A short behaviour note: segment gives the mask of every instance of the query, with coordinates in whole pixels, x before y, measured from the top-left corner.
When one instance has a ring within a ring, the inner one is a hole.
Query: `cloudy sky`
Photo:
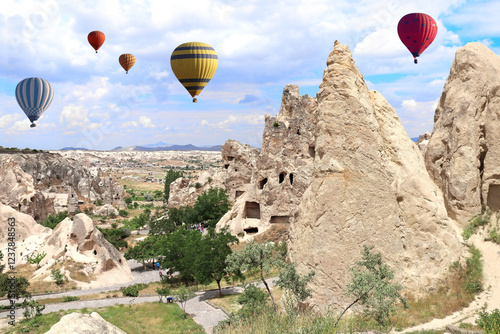
[[[257,0],[99,0],[2,0],[0,17],[0,145],[7,147],[57,149],[67,146],[101,149],[155,143],[209,145],[223,144],[227,139],[235,139],[253,146],[260,146],[265,114],[276,115],[280,108],[282,88],[287,84],[298,84],[301,94],[316,95],[329,54],[336,39],[350,47],[355,61],[370,88],[381,92],[396,110],[410,138],[432,130],[434,111],[457,48],[473,41],[481,41],[499,55],[500,49],[500,26],[498,22],[499,1],[429,0],[385,1],[369,0],[297,0],[279,1]],[[170,54],[180,43],[198,41],[213,45],[219,56],[218,71],[194,104],[170,69]],[[413,12],[430,14],[438,23],[438,36],[414,66],[413,58],[399,39],[396,28],[400,17]],[[26,77],[41,77],[51,82],[55,93],[53,101],[34,130],[15,100],[15,86]],[[94,30],[104,31],[107,39],[97,55],[87,41],[87,33]],[[120,66],[117,59],[121,53],[134,53],[137,62],[127,75]]]

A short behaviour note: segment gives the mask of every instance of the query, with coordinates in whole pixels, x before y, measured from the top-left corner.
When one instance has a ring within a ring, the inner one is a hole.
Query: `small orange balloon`
[[[131,54],[122,54],[119,58],[119,62],[126,72],[128,75],[128,71],[135,63],[135,57]]]

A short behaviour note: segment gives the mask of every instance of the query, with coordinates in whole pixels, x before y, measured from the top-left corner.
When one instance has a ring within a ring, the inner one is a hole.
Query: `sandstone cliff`
[[[313,290],[313,295],[308,302],[314,308],[325,311],[330,305],[343,306],[348,301],[344,296],[345,287],[349,280],[349,269],[360,258],[363,245],[375,245],[375,251],[382,253],[385,260],[396,272],[398,280],[406,287],[416,293],[423,293],[437,286],[450,264],[460,257],[461,245],[449,220],[440,191],[430,178],[425,168],[424,160],[418,148],[407,135],[395,111],[378,92],[369,91],[353,60],[349,48],[337,42],[329,57],[317,98],[317,127],[314,147],[311,183],[304,194],[290,231],[289,252],[290,259],[296,263],[301,274],[315,269],[316,275],[310,285]]]
[[[76,160],[65,158],[58,154],[50,153],[40,153],[38,154],[0,154],[0,203],[6,204],[21,212],[32,215],[38,221],[43,220],[50,214],[62,211],[77,212],[79,203],[101,201],[105,204],[111,204],[121,208],[125,207],[123,189],[114,178],[99,171],[94,175]]]
[[[500,209],[500,134],[498,130],[500,103],[500,58],[485,46],[479,43],[469,43],[457,51],[434,117],[435,122],[433,132],[427,147],[425,157],[426,165],[430,175],[442,190],[449,215],[463,224],[470,218],[480,213],[483,205],[496,210]]]

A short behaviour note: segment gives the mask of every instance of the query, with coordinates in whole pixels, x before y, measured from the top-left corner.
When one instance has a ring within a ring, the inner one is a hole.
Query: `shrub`
[[[52,269],[51,274],[51,276],[54,280],[57,285],[61,285],[64,283],[65,279],[65,277],[67,281],[67,278],[63,275],[59,269]]]
[[[122,290],[122,292],[124,296],[137,297],[139,293],[139,291],[135,285],[133,285],[128,287],[127,287]]]
[[[44,252],[36,254],[32,253],[32,254],[26,256],[27,261],[31,264],[36,264],[38,269],[40,267],[39,263],[40,263],[42,259],[46,256],[46,253]]]
[[[119,209],[119,215],[123,217],[127,217],[129,216],[129,212],[125,210],[121,209],[120,211]]]
[[[499,309],[495,309],[489,314],[488,312],[484,311],[479,312],[479,317],[476,321],[476,324],[486,333],[500,333],[500,311]]]
[[[118,225],[117,223],[112,223],[111,226],[113,229],[116,229]]]
[[[279,127],[279,122],[277,121],[276,120],[273,124],[274,127]]]
[[[63,302],[68,302],[75,301],[79,300],[79,297],[73,296],[64,296],[63,298]]]
[[[466,241],[474,234],[476,233],[479,227],[487,225],[490,221],[491,216],[492,212],[491,210],[486,210],[479,215],[471,219],[467,225],[466,225],[462,234],[463,239]]]
[[[196,182],[194,186],[197,190],[198,189],[202,187],[202,186],[200,182]]]
[[[474,294],[483,291],[483,262],[481,252],[475,246],[471,245],[470,248],[471,253],[471,257],[466,259],[466,267],[465,290],[468,292]]]
[[[67,211],[63,211],[56,215],[49,215],[45,220],[41,222],[41,225],[54,229],[58,224],[68,216],[68,212]]]

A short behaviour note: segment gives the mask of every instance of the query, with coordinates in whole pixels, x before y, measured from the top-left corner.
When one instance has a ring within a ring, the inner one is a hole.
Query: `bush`
[[[273,124],[274,127],[279,127],[279,122],[277,121],[276,120]]]
[[[46,253],[44,252],[36,254],[32,253],[32,254],[26,256],[27,261],[31,264],[36,264],[38,269],[40,267],[39,264],[41,261],[46,255]]]
[[[124,296],[137,297],[139,293],[139,292],[138,288],[134,285],[127,287],[122,290],[122,292]]]
[[[249,317],[265,311],[269,311],[267,306],[267,302],[269,299],[268,293],[257,287],[253,284],[248,284],[244,287],[244,291],[239,295],[237,300],[238,304],[242,305],[242,308],[238,311],[238,315],[244,317]]]
[[[476,233],[479,227],[487,225],[490,221],[490,219],[492,212],[491,210],[486,210],[479,215],[473,218],[469,221],[468,225],[466,225],[462,234],[463,239],[466,241],[474,234]]]
[[[476,321],[476,324],[486,333],[500,333],[500,309],[496,309],[491,312],[491,314],[488,314],[488,312],[484,311],[479,312],[479,317]]]
[[[127,217],[129,216],[129,212],[125,210],[121,209],[120,211],[119,209],[119,215],[123,217]]]
[[[79,300],[79,297],[73,296],[64,296],[63,298],[63,302],[68,302],[75,301]]]
[[[470,248],[471,253],[471,257],[466,259],[466,266],[465,289],[466,291],[473,294],[481,292],[483,289],[483,262],[481,253],[473,244]]]
[[[65,282],[65,278],[67,281],[67,278],[61,273],[59,269],[52,269],[51,274],[51,276],[54,280],[57,285],[61,285]]]
[[[68,212],[67,211],[63,211],[56,215],[49,215],[45,220],[41,222],[41,225],[54,229],[58,224],[68,216]]]

